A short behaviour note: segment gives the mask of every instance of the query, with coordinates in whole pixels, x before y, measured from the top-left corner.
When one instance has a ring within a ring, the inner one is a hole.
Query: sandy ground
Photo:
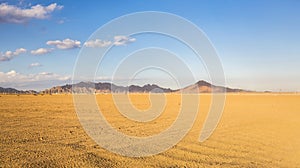
[[[99,146],[85,133],[78,120],[73,104],[72,95],[46,95],[42,96],[24,95],[1,95],[0,100],[0,167],[300,167],[300,95],[276,94],[228,94],[226,104],[221,121],[214,133],[208,140],[202,143],[198,142],[199,133],[209,107],[211,99],[209,95],[200,95],[200,112],[192,129],[182,141],[172,148],[160,154],[154,156],[138,158],[124,157],[107,151]],[[155,134],[169,127],[176,118],[180,107],[180,97],[176,95],[168,95],[165,112],[155,120],[145,123],[130,121],[119,114],[113,103],[111,95],[97,95],[98,104],[104,115],[113,127],[126,134],[137,136],[147,136]],[[151,106],[147,95],[129,95],[137,109],[146,109]]]

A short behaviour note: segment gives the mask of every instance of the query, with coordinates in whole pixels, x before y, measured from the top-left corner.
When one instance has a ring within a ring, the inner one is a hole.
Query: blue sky
[[[21,1],[6,1],[0,0],[0,87],[15,87],[19,89],[43,89],[55,85],[70,83],[77,56],[81,48],[93,32],[106,23],[118,17],[135,12],[150,11],[159,11],[173,13],[189,20],[203,30],[215,47],[223,65],[227,86],[253,90],[292,91],[300,91],[300,12],[300,1],[294,0],[256,0],[248,1],[244,0],[238,1],[231,0],[223,1],[202,1],[196,0],[192,1],[166,0],[138,1],[116,0],[104,1],[29,1],[25,0]],[[116,51],[111,53],[101,65],[107,71],[99,74],[99,79],[107,80],[113,67],[118,60],[114,55],[118,55],[126,49],[136,49],[143,46],[160,46],[179,52],[182,59],[186,59],[188,64],[195,67],[194,72],[199,79],[209,80],[204,68],[188,61],[192,56],[188,50],[178,50],[176,43],[154,36],[145,35],[143,36],[130,37],[123,39],[124,45],[115,46]],[[137,81],[137,84],[152,82],[165,86],[177,87],[170,83],[159,80]],[[155,70],[144,74],[154,78],[157,74]],[[142,73],[138,77],[143,78]],[[133,41],[129,41],[131,37]]]

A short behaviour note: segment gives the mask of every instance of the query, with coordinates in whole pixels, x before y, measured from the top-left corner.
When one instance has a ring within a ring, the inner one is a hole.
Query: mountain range
[[[24,91],[22,90],[18,90],[14,88],[4,88],[0,87],[0,93],[5,94],[36,94],[39,92],[32,90],[28,90]]]
[[[37,93],[44,94],[60,94],[81,93],[136,93],[150,93],[148,92],[159,93],[163,92],[166,93],[176,92],[191,93],[208,93],[213,92],[217,93],[228,92],[254,92],[250,91],[241,89],[235,89],[227,87],[221,86],[216,86],[209,83],[203,80],[201,80],[193,84],[188,86],[180,89],[175,90],[168,88],[164,88],[159,86],[155,84],[147,84],[143,86],[134,85],[126,86],[128,87],[123,86],[119,86],[111,83],[103,82],[96,83],[90,82],[82,82],[74,84],[68,84],[60,86],[56,86],[39,92],[32,90],[25,91],[19,90],[12,88],[4,88],[0,87],[0,93],[13,94],[39,94]]]

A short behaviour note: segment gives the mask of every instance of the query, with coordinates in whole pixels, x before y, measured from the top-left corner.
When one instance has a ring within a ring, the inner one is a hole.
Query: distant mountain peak
[[[196,83],[198,86],[211,86],[213,85],[207,82],[208,81],[201,80]]]

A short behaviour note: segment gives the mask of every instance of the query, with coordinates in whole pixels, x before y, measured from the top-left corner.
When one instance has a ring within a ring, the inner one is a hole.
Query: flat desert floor
[[[74,108],[72,95],[18,95],[0,95],[0,167],[300,167],[300,95],[292,94],[267,94],[228,94],[222,118],[217,128],[211,137],[203,143],[198,142],[198,138],[211,102],[211,97],[208,93],[200,96],[200,110],[197,118],[192,128],[182,141],[169,150],[154,156],[135,158],[124,157],[107,151],[96,144],[84,131],[78,119]],[[113,103],[111,94],[96,95],[99,106],[109,123],[119,131],[129,135],[140,136],[147,136],[156,134],[169,127],[176,118],[180,107],[180,96],[171,94],[166,96],[167,102],[164,113],[155,120],[145,123],[141,123],[130,120],[120,115]],[[147,95],[133,94],[129,96],[137,109],[148,109],[151,105]]]

